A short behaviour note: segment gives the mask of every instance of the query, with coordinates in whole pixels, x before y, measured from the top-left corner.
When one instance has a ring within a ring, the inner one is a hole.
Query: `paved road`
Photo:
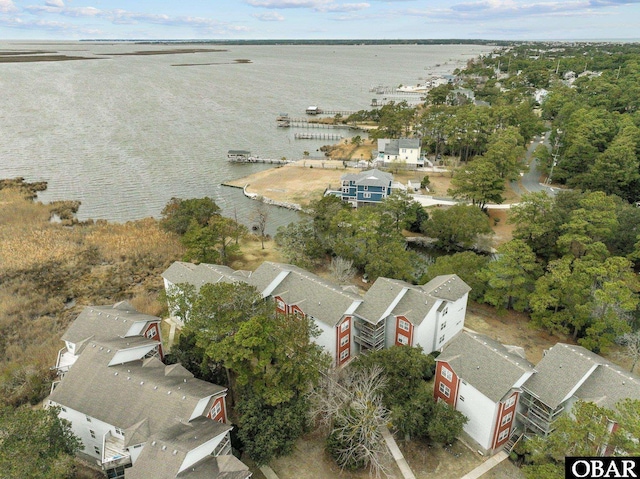
[[[541,143],[550,148],[549,139],[550,132],[546,132],[542,137],[535,137],[533,141],[529,146],[524,159],[529,166],[529,170],[521,177],[521,182],[513,181],[511,182],[511,186],[514,191],[520,195],[527,192],[533,192],[544,191],[551,196],[555,196],[556,192],[556,189],[540,183],[540,173],[537,168],[537,160],[534,155],[535,150]]]

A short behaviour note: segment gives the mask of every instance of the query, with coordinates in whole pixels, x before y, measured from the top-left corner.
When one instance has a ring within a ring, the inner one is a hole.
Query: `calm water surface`
[[[41,49],[96,59],[79,61],[0,64],[0,178],[25,177],[28,181],[47,180],[49,189],[39,197],[43,202],[70,198],[82,201],[79,218],[105,219],[120,222],[158,215],[170,197],[188,198],[210,196],[230,215],[235,210],[246,223],[255,206],[238,191],[219,184],[267,168],[263,165],[236,165],[226,162],[227,149],[247,149],[262,157],[300,159],[304,150],[314,153],[325,141],[293,140],[295,130],[276,128],[275,117],[282,111],[301,118],[307,106],[314,104],[326,109],[347,110],[368,109],[374,95],[368,90],[375,85],[416,84],[427,75],[449,73],[477,55],[489,51],[491,47],[466,45],[422,46],[228,46],[226,52],[138,56],[116,56],[138,50],[171,49],[176,46],[73,43],[0,43],[0,50]],[[297,214],[279,208],[272,213],[270,230],[294,220]],[[235,59],[248,59],[253,63],[235,64]]]

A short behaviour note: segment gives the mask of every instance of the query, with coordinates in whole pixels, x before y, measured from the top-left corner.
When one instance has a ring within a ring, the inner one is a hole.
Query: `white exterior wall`
[[[212,454],[215,449],[225,437],[227,433],[218,436],[212,439],[190,451],[186,455],[184,460],[178,472],[178,474],[204,458],[207,456]]]
[[[485,396],[472,386],[460,380],[457,399],[456,397],[456,409],[468,418],[468,422],[464,427],[464,431],[472,437],[480,446],[486,450],[490,450],[492,442],[496,417],[498,410],[498,405]],[[465,401],[460,400],[461,395]]]
[[[447,311],[446,316],[436,309],[436,319],[434,345],[433,350],[440,349],[459,332],[463,329],[466,312],[467,298],[468,294],[454,302],[447,302],[445,307]],[[444,335],[444,341],[439,341]]]
[[[314,318],[314,322],[318,327],[320,331],[320,335],[312,339],[314,342],[324,348],[331,356],[333,362],[335,363],[336,359],[336,343],[337,339],[336,334],[336,328],[328,325]],[[350,341],[351,347],[351,352],[353,355],[353,328]]]
[[[414,328],[414,346],[421,346],[426,354],[427,354],[435,350],[434,345],[437,339],[436,337],[437,309],[441,303],[439,300],[434,306],[420,324],[420,325]]]
[[[405,161],[407,165],[417,165],[419,157],[419,150],[411,148],[399,148],[399,159]]]
[[[83,413],[51,401],[49,401],[49,405],[63,407],[67,410],[60,410],[59,417],[70,421],[72,431],[82,442],[84,446],[83,453],[95,458],[97,460],[101,461],[102,457],[103,440],[105,433],[110,432],[115,435],[115,427],[109,424],[94,418],[90,418],[91,422],[87,420],[87,416]],[[100,454],[95,454],[94,446],[98,447]],[[90,430],[94,431],[95,438],[92,438]]]
[[[189,419],[189,421],[190,421],[196,418],[205,414],[205,410],[210,401],[210,400],[212,396],[207,396],[207,397],[200,399]]]
[[[396,316],[390,315],[383,320],[385,323],[385,348],[389,348],[395,345],[396,327]]]

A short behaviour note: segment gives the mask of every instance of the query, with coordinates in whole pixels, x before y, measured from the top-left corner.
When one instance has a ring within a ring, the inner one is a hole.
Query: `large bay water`
[[[115,55],[142,50],[170,50],[184,45],[138,45],[122,43],[0,43],[0,51],[32,49],[54,51],[62,54],[95,58],[91,60],[0,64],[0,178],[25,177],[28,181],[47,180],[49,189],[40,195],[42,202],[64,199],[81,200],[78,217],[122,222],[149,216],[157,217],[170,197],[188,198],[210,196],[229,214],[236,212],[245,223],[256,206],[238,190],[221,186],[224,181],[244,176],[269,166],[229,164],[226,160],[227,149],[245,149],[265,158],[301,158],[303,150],[313,153],[328,141],[294,140],[292,129],[276,128],[275,117],[283,111],[300,118],[309,104],[335,110],[370,109],[372,85],[415,84],[428,75],[450,73],[471,58],[488,51],[491,47],[466,45],[318,46],[224,46],[225,52],[154,55]],[[296,213],[277,208],[270,217],[270,231],[295,219]],[[248,59],[252,63],[234,63],[235,59]]]

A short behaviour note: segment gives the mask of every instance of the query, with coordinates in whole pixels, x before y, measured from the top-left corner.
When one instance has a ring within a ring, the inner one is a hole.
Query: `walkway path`
[[[167,351],[170,351],[174,341],[176,328],[177,326],[176,322],[171,318],[166,318],[165,321],[166,322],[170,325],[170,330],[169,337],[167,343]]]
[[[398,447],[395,440],[386,426],[382,426],[381,429],[383,437],[394,459],[404,478],[405,479],[416,479],[414,473],[410,468],[407,462],[402,453]]]
[[[480,465],[462,477],[461,479],[475,479],[480,478],[484,474],[497,465],[509,457],[505,451],[501,451],[496,454],[488,459]]]

